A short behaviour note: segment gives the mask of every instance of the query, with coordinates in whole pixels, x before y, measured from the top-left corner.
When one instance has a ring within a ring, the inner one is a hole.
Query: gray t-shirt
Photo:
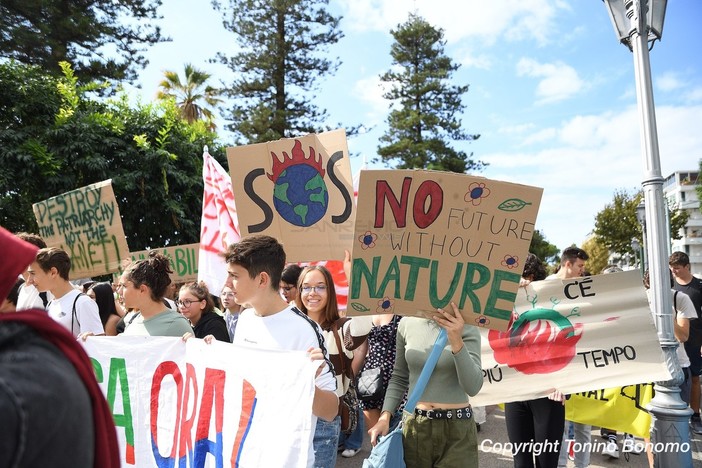
[[[182,337],[186,332],[193,333],[193,329],[186,318],[174,310],[166,309],[166,310],[148,319],[144,319],[141,313],[130,322],[128,320],[123,335],[128,336],[165,336]]]

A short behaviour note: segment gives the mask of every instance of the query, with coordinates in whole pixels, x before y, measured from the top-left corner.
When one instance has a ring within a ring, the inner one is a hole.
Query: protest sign
[[[303,137],[239,147],[227,148],[227,153],[232,183],[236,199],[241,235],[266,234],[276,238],[284,245],[288,262],[344,259],[344,249],[349,249],[352,237],[355,213],[351,172],[345,134],[344,130],[336,130],[331,132],[307,135]]]
[[[639,271],[629,271],[620,273],[564,280],[555,279],[536,282],[518,290],[514,316],[507,331],[482,330],[482,362],[484,381],[482,390],[470,401],[479,406],[545,397],[556,388],[566,395],[671,379],[665,363]]]
[[[467,324],[503,330],[507,328],[525,259],[534,230],[534,225],[543,189],[460,174],[431,171],[397,170],[374,170],[361,172],[352,255],[353,259],[351,285],[347,313],[353,315],[392,313],[403,315],[419,315],[449,306],[451,300],[459,307]]]
[[[188,282],[197,280],[198,272],[198,256],[200,244],[195,244],[163,247],[156,249],[146,250],[129,253],[132,261],[142,260],[148,258],[150,252],[155,251],[165,256],[169,259],[171,268],[173,272],[170,279],[174,282]],[[211,291],[213,294],[218,295],[220,291]]]
[[[312,422],[312,405],[315,369],[319,363],[313,363],[305,352],[265,351],[214,341],[210,346],[197,339],[189,339],[186,344],[178,337],[113,337],[91,337],[84,344],[95,368],[97,379],[104,392],[115,421],[123,466],[160,467],[306,467],[314,429]]]
[[[39,232],[49,247],[58,247],[68,252],[71,259],[71,278],[84,278],[120,270],[120,263],[129,252],[121,221],[119,210],[110,180],[106,180],[59,195],[33,205],[33,209],[39,228]]]
[[[227,274],[226,266],[221,254],[226,252],[228,246],[240,239],[237,213],[231,179],[224,169],[209,153],[206,146],[203,153],[203,196],[198,273],[198,279],[204,281],[213,293],[219,294],[224,284]]]
[[[645,408],[653,397],[653,383],[648,383],[581,392],[569,395],[566,401],[566,419],[583,424],[588,424],[641,437],[648,437],[651,425],[651,417]]]

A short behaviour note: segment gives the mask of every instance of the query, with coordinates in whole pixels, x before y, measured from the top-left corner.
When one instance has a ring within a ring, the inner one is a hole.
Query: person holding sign
[[[173,273],[170,267],[169,259],[156,251],[150,251],[149,258],[131,263],[125,270],[120,278],[117,291],[123,298],[125,307],[135,309],[139,312],[127,322],[124,335],[139,336],[168,336],[181,337],[187,333],[194,333],[192,328],[185,317],[177,312],[166,307],[163,301],[164,295],[171,280],[169,275]]]
[[[205,283],[201,282],[190,282],[182,286],[179,292],[179,298],[176,303],[182,315],[189,320],[194,330],[194,334],[196,338],[203,338],[208,335],[213,335],[215,339],[226,342],[230,342],[229,335],[226,324],[223,318],[214,311],[215,307],[214,302]]]
[[[317,371],[313,403],[310,414],[311,427],[315,428],[318,417],[329,422],[335,418],[338,407],[338,399],[335,393],[336,384],[322,334],[317,324],[295,307],[288,304],[279,293],[281,274],[285,264],[286,256],[282,246],[275,238],[263,235],[252,235],[230,245],[223,255],[227,264],[228,275],[225,284],[234,292],[234,300],[239,304],[249,304],[251,308],[244,310],[239,317],[234,338],[234,344],[258,348],[308,352],[313,361],[322,361]],[[308,449],[308,468],[316,467],[313,445],[311,442]],[[213,337],[207,336],[204,341],[211,342]]]
[[[104,335],[104,329],[101,321],[97,304],[84,294],[74,288],[69,281],[69,273],[71,269],[71,260],[67,252],[58,248],[52,247],[39,250],[35,260],[28,269],[30,283],[36,286],[39,292],[50,291],[54,298],[47,306],[49,316],[69,330],[76,337],[81,334],[88,333],[95,335]]]
[[[391,416],[396,411],[406,392],[411,393],[441,328],[446,330],[448,337],[448,346],[444,348],[413,414],[403,413],[403,442],[405,463],[408,468],[432,468],[436,466],[478,467],[477,429],[467,397],[477,395],[483,384],[481,361],[481,337],[478,328],[465,324],[463,317],[455,304],[451,302],[451,310],[438,309],[431,319],[416,317],[404,317],[398,326],[395,366],[387,390],[381,414],[377,424],[369,430],[372,445],[376,445],[378,437],[388,433]]]

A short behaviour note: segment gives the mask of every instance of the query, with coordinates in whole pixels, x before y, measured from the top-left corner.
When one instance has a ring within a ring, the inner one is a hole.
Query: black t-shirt
[[[690,321],[691,329],[702,330],[702,320],[699,318],[702,317],[702,281],[694,276],[691,281],[687,285],[682,285],[675,281],[674,288],[676,290],[687,294],[690,298],[693,304],[698,317],[698,318]]]

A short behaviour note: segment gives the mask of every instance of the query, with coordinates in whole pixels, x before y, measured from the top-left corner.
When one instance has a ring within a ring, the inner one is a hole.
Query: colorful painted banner
[[[482,330],[482,361],[484,384],[479,394],[470,400],[476,405],[486,405],[545,397],[556,388],[565,394],[596,391],[613,387],[622,387],[670,379],[639,272],[630,271],[561,281],[557,279],[536,282],[518,290],[514,316],[507,331]]]
[[[314,429],[311,413],[316,366],[304,352],[254,350],[216,341],[209,345],[198,339],[190,339],[186,344],[178,337],[91,337],[84,343],[93,363],[97,377],[113,413],[122,455],[122,466],[151,467],[306,467]]]
[[[204,281],[213,294],[219,295],[223,286],[227,275],[226,266],[221,254],[226,251],[228,245],[240,239],[237,210],[234,201],[234,195],[231,178],[220,164],[210,155],[206,146],[203,155],[203,177],[204,187],[202,212],[198,275],[198,279]]]
[[[71,279],[84,278],[119,271],[121,267],[121,262],[129,253],[118,207],[110,180],[106,180],[59,195],[33,205],[33,209],[39,228],[39,232],[49,247],[58,247],[68,252],[71,259],[71,268],[70,275]]]
[[[163,247],[156,249],[146,250],[130,253],[131,261],[146,259],[151,251],[156,251],[169,258],[173,273],[171,276],[172,281],[177,282],[188,282],[197,280],[198,274],[198,257],[200,244],[192,244],[176,246]],[[218,295],[220,291],[212,291],[213,294]]]
[[[228,161],[239,215],[242,236],[253,234],[266,234],[276,238],[284,245],[288,262],[304,262],[344,258],[344,250],[349,248],[352,239],[355,210],[350,163],[344,129],[330,132],[239,147],[227,148]]]
[[[645,410],[646,406],[651,400],[653,396],[653,383],[648,383],[571,394],[566,402],[566,419],[584,424],[588,424],[634,435],[640,437],[649,437],[651,422],[651,415]]]
[[[358,205],[352,252],[353,263],[348,312],[350,316],[386,313],[421,316],[447,306],[452,301],[457,304],[467,323],[503,331],[508,327],[524,261],[527,254],[543,189],[460,174],[432,171],[402,170],[373,170],[361,172],[358,194]]]

